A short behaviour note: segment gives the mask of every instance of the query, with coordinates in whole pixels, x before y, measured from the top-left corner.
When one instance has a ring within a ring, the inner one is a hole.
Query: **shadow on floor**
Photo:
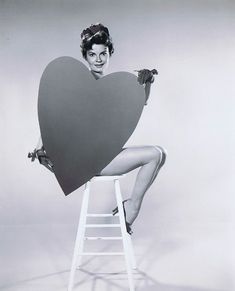
[[[212,291],[212,289],[196,287],[186,286],[180,286],[176,285],[164,284],[158,282],[154,279],[149,276],[145,273],[137,269],[134,275],[135,287],[135,291]],[[100,291],[98,288],[98,281],[102,280],[106,284],[106,290],[110,291],[119,290],[129,290],[128,287],[127,275],[125,271],[116,273],[97,273],[86,271],[88,270],[81,269],[80,271],[88,275],[92,278],[92,286],[90,291]],[[79,290],[79,286],[85,282],[81,281],[75,285],[75,290],[73,291]],[[125,281],[125,286],[121,286],[119,283],[122,281]],[[216,289],[218,290],[213,289],[213,291],[225,291],[227,290]],[[119,276],[122,275],[122,277]]]
[[[100,284],[102,281],[102,286],[106,286],[102,290],[112,291],[116,291],[121,290],[125,291],[129,290],[128,285],[127,275],[125,271],[122,271],[114,273],[98,273],[98,270],[93,270],[96,272],[91,272],[84,269],[80,269],[80,272],[83,273],[83,278],[79,282],[75,283],[74,287],[74,291],[78,290],[95,291],[100,291]],[[143,272],[137,269],[134,274],[135,288],[136,291],[212,291],[212,289],[203,288],[187,286],[180,286],[160,283]],[[32,277],[24,280],[20,280],[11,284],[7,284],[0,286],[0,290],[5,290],[10,288],[18,287],[18,288],[22,287],[26,284],[38,281],[35,286],[40,285],[40,281],[48,279],[49,277],[65,275],[66,273],[69,274],[70,270],[65,270],[60,272],[52,273],[45,275]],[[66,290],[68,284],[63,284],[59,290]],[[89,280],[91,288],[87,288],[87,285],[83,286],[85,283],[86,285]],[[225,290],[213,290],[214,291],[227,291]],[[51,291],[53,290],[48,286]]]

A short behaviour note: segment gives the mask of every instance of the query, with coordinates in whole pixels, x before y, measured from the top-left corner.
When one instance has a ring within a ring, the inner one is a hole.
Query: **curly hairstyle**
[[[110,36],[108,28],[103,25],[104,24],[98,23],[94,25],[93,24],[89,27],[83,30],[81,34],[81,46],[80,44],[82,54],[85,59],[86,59],[86,55],[87,51],[91,49],[93,44],[102,44],[108,47],[110,56],[112,55],[114,51],[113,42],[111,36]]]

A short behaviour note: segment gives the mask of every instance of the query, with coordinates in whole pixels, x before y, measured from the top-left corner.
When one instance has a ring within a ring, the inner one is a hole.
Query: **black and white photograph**
[[[0,127],[1,131],[0,194],[0,290],[5,291],[209,291],[235,291],[235,177],[235,116],[235,2],[231,0],[118,0],[0,0]]]

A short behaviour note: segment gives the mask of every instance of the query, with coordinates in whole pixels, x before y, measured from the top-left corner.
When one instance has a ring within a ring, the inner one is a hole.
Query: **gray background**
[[[143,290],[179,291],[212,290],[234,290],[235,258],[233,249],[234,239],[234,159],[235,137],[234,133],[235,25],[235,1],[229,1],[60,1],[6,1],[0,0],[0,119],[1,139],[0,182],[1,186],[0,205],[0,290],[65,290],[67,281],[82,193],[82,188],[65,198],[56,180],[50,172],[27,159],[27,153],[35,147],[39,136],[39,129],[37,117],[37,96],[40,77],[47,63],[57,57],[66,55],[81,59],[80,48],[80,31],[92,23],[101,22],[109,27],[114,41],[115,52],[111,59],[109,72],[123,70],[131,72],[135,69],[156,68],[160,71],[153,86],[149,102],[134,133],[126,145],[159,144],[168,150],[168,159],[158,178],[146,195],[140,215],[134,225],[134,241],[136,248],[138,268],[144,272],[143,277],[149,279],[148,284]],[[112,185],[99,184],[93,187],[92,206],[97,211],[110,211],[115,204],[112,193]],[[83,290],[121,290],[110,281],[101,281],[95,284],[97,278],[90,274],[77,288]],[[134,170],[121,183],[124,197],[128,197],[136,174]],[[97,264],[98,268],[104,265],[101,259]],[[144,282],[139,280],[139,291]]]

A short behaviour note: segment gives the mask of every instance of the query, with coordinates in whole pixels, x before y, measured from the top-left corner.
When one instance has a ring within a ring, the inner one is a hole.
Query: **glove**
[[[44,148],[43,146],[42,148],[38,150],[37,149],[33,149],[35,150],[31,153],[28,153],[28,158],[31,158],[32,163],[35,159],[36,158],[38,159],[40,164],[41,164],[51,171],[52,172],[54,173],[53,168],[53,164],[49,158],[46,154],[46,152]]]
[[[158,73],[156,69],[151,70],[145,69],[141,69],[143,70],[134,70],[138,72],[138,74],[137,81],[142,85],[147,83],[148,82],[153,83],[154,81],[154,75],[157,75]]]

